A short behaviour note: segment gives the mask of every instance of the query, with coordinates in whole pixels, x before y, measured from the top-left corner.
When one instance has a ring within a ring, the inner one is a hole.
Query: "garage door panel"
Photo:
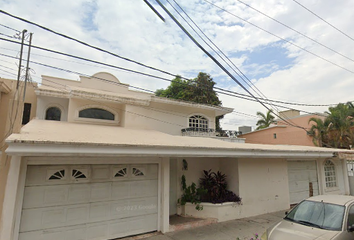
[[[91,201],[106,201],[110,200],[111,192],[111,182],[108,182],[104,183],[93,183],[91,186],[91,192],[90,197]]]
[[[139,197],[156,196],[157,192],[157,180],[148,180],[146,181],[137,181],[131,182],[130,191],[130,197]]]
[[[309,185],[308,181],[304,180],[306,181],[294,181],[289,183],[289,188],[292,189],[292,192],[307,191],[308,193]]]
[[[131,183],[128,181],[123,181],[121,182],[113,182],[112,185],[112,199],[123,199],[130,198],[130,189]]]
[[[37,207],[44,206],[48,206],[53,205],[53,206],[66,202],[68,195],[68,187],[66,186],[57,186],[53,187],[27,187],[25,190],[24,201],[23,208]]]
[[[147,164],[143,165],[85,165],[73,168],[72,166],[29,166],[26,183],[20,229],[20,240],[27,240],[80,239],[85,240],[92,239],[99,240],[108,239],[157,230],[157,197],[158,193],[157,164]],[[113,175],[114,170],[126,168],[126,175],[116,180]],[[81,174],[85,174],[85,179],[73,179]],[[73,174],[61,179],[56,179],[67,173]],[[48,179],[51,175],[56,175],[52,179]]]
[[[90,201],[91,189],[91,185],[89,184],[73,184],[68,186],[68,203],[83,203],[88,202]]]
[[[130,235],[138,234],[144,232],[148,232],[153,231],[157,229],[157,214],[152,214],[143,216],[107,221],[99,223],[87,224],[83,224],[74,226],[64,227],[52,229],[43,230],[20,233],[19,240],[88,240],[95,240],[110,239],[122,237]]]
[[[290,203],[293,204],[297,203],[309,197],[311,193],[314,195],[318,195],[319,193],[318,189],[317,170],[315,161],[288,161],[288,171],[289,189]],[[312,192],[309,188],[312,183]]]
[[[67,207],[66,209],[67,213],[66,216],[66,220],[64,224],[63,223],[64,226],[80,224],[84,223],[88,221],[88,219],[90,208],[89,204],[85,204],[87,205],[75,206]]]

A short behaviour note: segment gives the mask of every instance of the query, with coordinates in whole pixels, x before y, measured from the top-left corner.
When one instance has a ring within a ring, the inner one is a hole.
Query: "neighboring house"
[[[246,143],[268,144],[287,145],[316,146],[315,145],[312,140],[312,136],[308,135],[306,131],[309,131],[313,123],[309,123],[310,118],[325,118],[325,116],[310,114],[300,115],[300,112],[295,110],[289,110],[278,113],[285,119],[290,123],[287,123],[282,120],[277,120],[276,124],[272,124],[270,127],[263,129],[257,130],[243,134],[238,137],[244,138]]]
[[[81,76],[80,81],[73,81],[44,76],[42,81],[43,85],[37,89],[37,118],[22,128],[20,133],[13,134],[7,138],[8,148],[6,152],[12,157],[7,182],[3,209],[0,239],[19,240],[86,239],[106,240],[153,231],[169,232],[169,216],[177,213],[177,199],[182,195],[180,181],[182,174],[186,176],[187,184],[197,183],[204,170],[220,171],[227,174],[229,188],[242,198],[241,212],[223,219],[240,218],[287,209],[289,205],[311,195],[322,194],[349,194],[349,189],[345,160],[340,157],[342,153],[351,154],[351,150],[345,150],[299,146],[283,146],[227,142],[212,138],[182,136],[187,128],[193,128],[197,132],[212,132],[215,117],[232,112],[232,109],[160,98],[150,94],[130,90],[128,85],[122,84],[113,76],[107,73],[98,73],[90,78]],[[295,178],[301,186],[292,184]],[[304,176],[305,171],[310,177]]]
[[[10,157],[5,152],[6,148],[5,139],[12,133],[18,133],[23,125],[27,123],[35,116],[36,108],[36,96],[34,92],[34,85],[30,84],[27,84],[25,98],[23,102],[24,87],[24,83],[20,81],[17,89],[17,81],[8,79],[0,78],[0,148],[1,152],[0,157],[0,217],[2,214],[2,208],[7,177],[10,164],[9,165]]]

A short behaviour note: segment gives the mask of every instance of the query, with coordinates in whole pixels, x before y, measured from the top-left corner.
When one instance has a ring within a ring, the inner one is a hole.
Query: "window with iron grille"
[[[61,117],[61,110],[57,107],[51,107],[46,110],[45,120],[51,120],[60,121]]]
[[[190,128],[194,128],[195,131],[207,131],[208,129],[208,121],[205,117],[198,115],[194,115],[189,118],[189,126]]]
[[[324,166],[325,179],[326,185],[327,188],[336,187],[337,187],[336,176],[335,166],[333,162],[329,160],[326,160]]]

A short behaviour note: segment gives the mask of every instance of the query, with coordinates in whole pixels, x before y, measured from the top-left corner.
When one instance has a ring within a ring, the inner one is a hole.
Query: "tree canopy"
[[[214,87],[215,83],[210,75],[206,73],[200,72],[197,77],[191,80],[185,80],[178,76],[172,80],[170,85],[165,89],[159,89],[155,91],[156,96],[182,100],[187,101],[204,104],[208,104],[216,106],[221,106],[222,102],[219,99],[216,92],[214,91]],[[216,130],[221,130],[219,120],[224,116],[220,116],[216,118]]]
[[[269,111],[265,114],[264,114],[261,112],[257,112],[257,116],[260,118],[257,122],[256,125],[259,126],[255,129],[258,130],[263,129],[269,127],[270,125],[271,124],[277,122],[274,119],[276,118],[272,115],[272,111],[271,110],[267,110]]]
[[[350,149],[354,144],[354,108],[353,103],[349,102],[345,104],[341,103],[334,107],[330,107],[326,113],[327,116],[324,121],[319,118],[313,118],[309,119],[309,123],[313,123],[309,132],[313,137],[313,141],[316,145],[326,147],[341,148]]]
[[[184,80],[179,76],[172,80],[170,85],[165,89],[159,89],[154,93],[158,96],[189,101],[197,103],[208,104],[212,105],[221,106],[221,102],[213,88],[216,83],[213,80],[210,75],[206,73],[200,72],[197,77],[191,80]]]

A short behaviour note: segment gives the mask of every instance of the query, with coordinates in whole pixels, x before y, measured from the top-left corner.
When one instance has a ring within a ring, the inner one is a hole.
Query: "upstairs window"
[[[326,187],[328,188],[337,187],[336,176],[336,171],[335,166],[333,162],[329,160],[326,160],[324,166],[325,179]]]
[[[61,110],[57,107],[49,107],[46,111],[45,120],[51,120],[60,121],[61,119]]]
[[[115,115],[112,113],[106,110],[99,108],[90,108],[86,109],[79,111],[79,117],[82,118],[98,119],[103,120],[109,120],[114,121],[115,119]]]
[[[208,129],[208,121],[205,117],[198,115],[194,115],[189,118],[189,126],[190,128],[194,128],[195,131],[207,131]]]

